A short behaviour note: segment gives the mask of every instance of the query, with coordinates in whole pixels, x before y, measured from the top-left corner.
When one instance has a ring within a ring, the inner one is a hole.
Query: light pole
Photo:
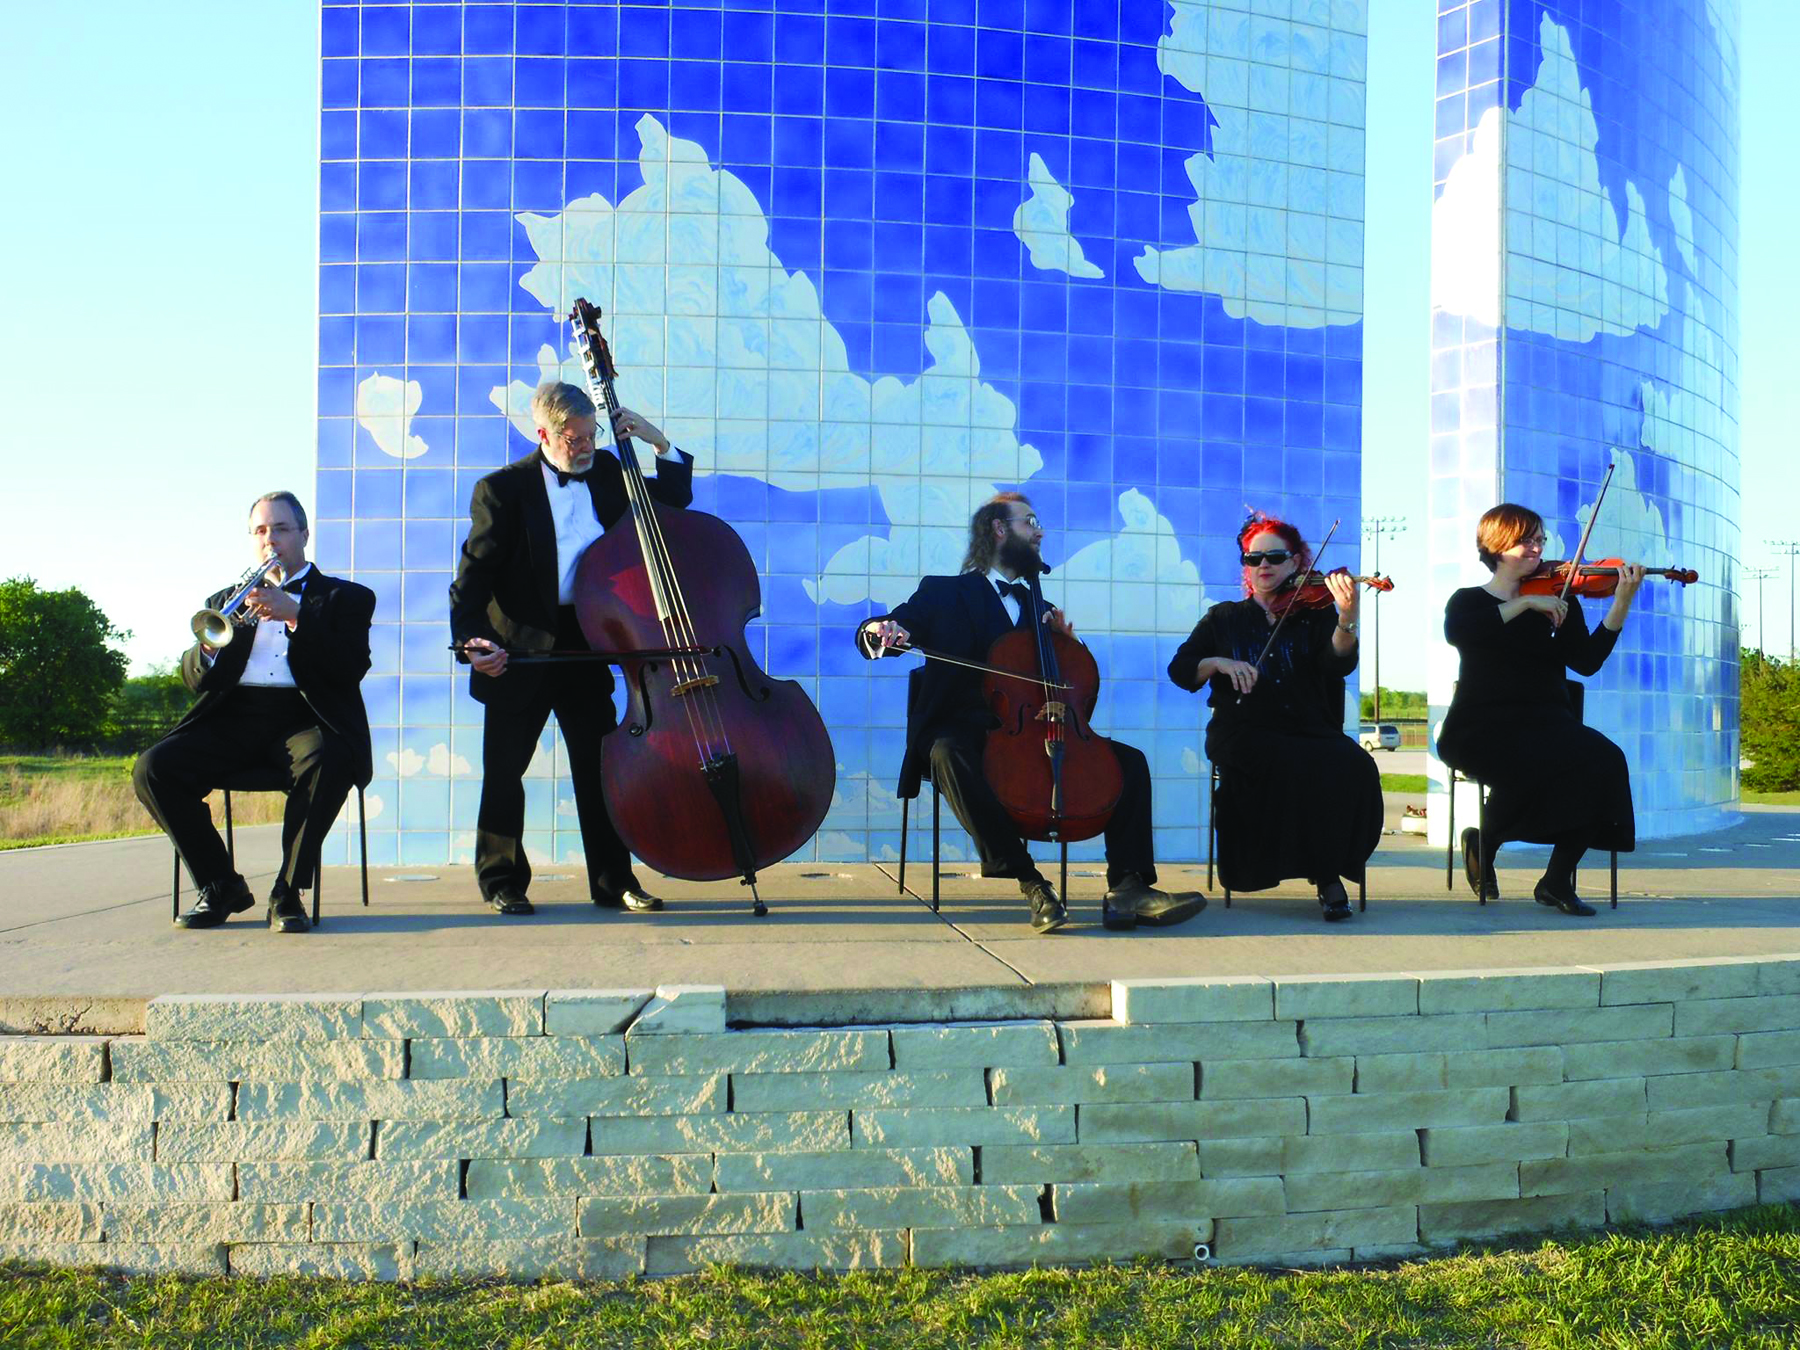
[[[1763,584],[1766,579],[1777,574],[1777,568],[1744,568],[1741,573],[1745,578],[1753,580],[1757,583],[1758,605],[1757,609],[1758,617],[1757,626],[1758,650],[1765,653],[1766,641],[1763,614]]]
[[[1795,559],[1800,556],[1800,539],[1764,541],[1777,555],[1784,555],[1789,559],[1790,575],[1790,642],[1789,665],[1793,666],[1795,659]]]
[[[1383,516],[1362,519],[1362,535],[1365,540],[1372,539],[1374,543],[1373,570],[1379,574],[1379,550],[1381,538],[1385,535],[1396,535],[1407,529],[1405,516]],[[1377,728],[1376,735],[1378,744],[1381,706],[1379,605],[1381,592],[1375,589],[1372,596],[1373,616],[1374,655],[1372,661],[1374,681],[1373,718]]]

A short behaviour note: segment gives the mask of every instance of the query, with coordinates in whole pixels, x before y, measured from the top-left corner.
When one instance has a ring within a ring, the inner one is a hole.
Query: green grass
[[[1423,774],[1389,774],[1385,773],[1380,775],[1380,782],[1383,792],[1408,793],[1425,793],[1427,789],[1427,777]]]
[[[0,771],[12,770],[22,775],[44,775],[60,777],[83,778],[118,776],[129,777],[135,756],[0,755]]]
[[[1760,791],[1742,790],[1740,799],[1747,804],[1770,805],[1800,805],[1800,791]]]
[[[1784,1350],[1800,1340],[1800,1211],[1773,1206],[1673,1229],[1551,1239],[1381,1267],[1317,1272],[1182,1269],[1152,1264],[983,1276],[911,1270],[820,1277],[721,1270],[673,1280],[595,1283],[377,1285],[301,1280],[114,1278],[82,1272],[0,1272],[0,1343],[12,1350],[93,1350],[164,1345],[223,1350],[431,1347],[550,1350],[562,1347],[852,1347],[961,1350],[965,1347],[1208,1347],[1496,1347]]]
[[[158,829],[136,798],[130,776],[135,757],[0,755],[0,851],[29,847],[156,834]],[[238,824],[257,824],[280,819],[281,794],[235,794],[234,813]]]

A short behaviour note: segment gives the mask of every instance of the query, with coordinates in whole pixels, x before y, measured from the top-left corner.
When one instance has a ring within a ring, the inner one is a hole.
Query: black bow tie
[[[282,589],[286,592],[298,596],[302,594],[304,589],[304,579],[300,579],[283,584]]]
[[[550,469],[555,475],[559,486],[567,486],[571,481],[584,484],[588,481],[591,469],[577,473],[573,472],[566,472],[558,468],[553,464],[549,464]]]
[[[996,580],[995,585],[999,594],[1004,597],[1010,596],[1020,603],[1022,613],[1028,602],[1030,594],[1028,587],[1022,583]]]

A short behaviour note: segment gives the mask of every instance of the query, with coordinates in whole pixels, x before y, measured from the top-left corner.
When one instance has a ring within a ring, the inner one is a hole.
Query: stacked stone
[[[359,1277],[675,1274],[716,1262],[805,1269],[1190,1258],[1201,1242],[1221,1261],[1311,1264],[1392,1257],[1478,1237],[1680,1216],[1800,1197],[1800,958],[1399,976],[1124,980],[1112,984],[1112,1018],[730,1030],[723,989],[157,998],[147,1004],[143,1037],[0,1037],[0,1258],[145,1270]]]

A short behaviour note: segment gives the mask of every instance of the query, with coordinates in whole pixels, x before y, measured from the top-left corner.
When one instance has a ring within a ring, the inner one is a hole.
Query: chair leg
[[[941,905],[940,892],[941,877],[940,850],[940,795],[934,781],[932,786],[933,794],[932,837],[932,909],[934,914],[940,912]]]
[[[1456,787],[1459,773],[1453,768],[1448,768],[1448,836],[1446,848],[1446,891],[1453,891],[1453,864],[1456,841],[1455,812]]]
[[[1216,769],[1209,769],[1207,848],[1207,878],[1206,889],[1211,892],[1214,882],[1214,850],[1217,830],[1215,808]]]
[[[1067,887],[1068,861],[1067,843],[1065,839],[1060,846],[1060,853],[1059,894],[1065,906],[1070,902]]]
[[[314,873],[312,915],[312,924],[316,929],[320,923],[320,909],[322,886],[322,874],[323,870],[322,857],[315,857],[314,864]]]
[[[897,891],[903,894],[905,889],[904,883],[907,858],[907,837],[910,800],[902,797],[902,818]]]
[[[1476,853],[1477,865],[1483,870],[1478,876],[1478,891],[1479,903],[1484,907],[1487,901],[1485,886],[1485,861],[1487,853],[1487,833],[1485,825],[1486,794],[1485,785],[1478,780],[1476,784],[1478,799],[1478,821],[1476,837]]]
[[[229,860],[235,872],[235,845],[231,794],[229,789],[224,789],[223,793],[224,809],[226,828],[226,840]]]
[[[1359,898],[1358,902],[1359,912],[1366,912],[1367,903],[1366,896],[1366,873],[1365,877],[1359,881]]]
[[[172,891],[172,919],[179,919],[179,900],[181,859],[178,851],[172,848],[173,858]]]
[[[1618,906],[1618,876],[1617,851],[1613,849],[1610,853],[1610,886],[1611,908],[1616,910]]]
[[[359,840],[361,869],[362,903],[366,909],[369,904],[369,893],[365,803],[361,786],[357,787],[359,818]]]

